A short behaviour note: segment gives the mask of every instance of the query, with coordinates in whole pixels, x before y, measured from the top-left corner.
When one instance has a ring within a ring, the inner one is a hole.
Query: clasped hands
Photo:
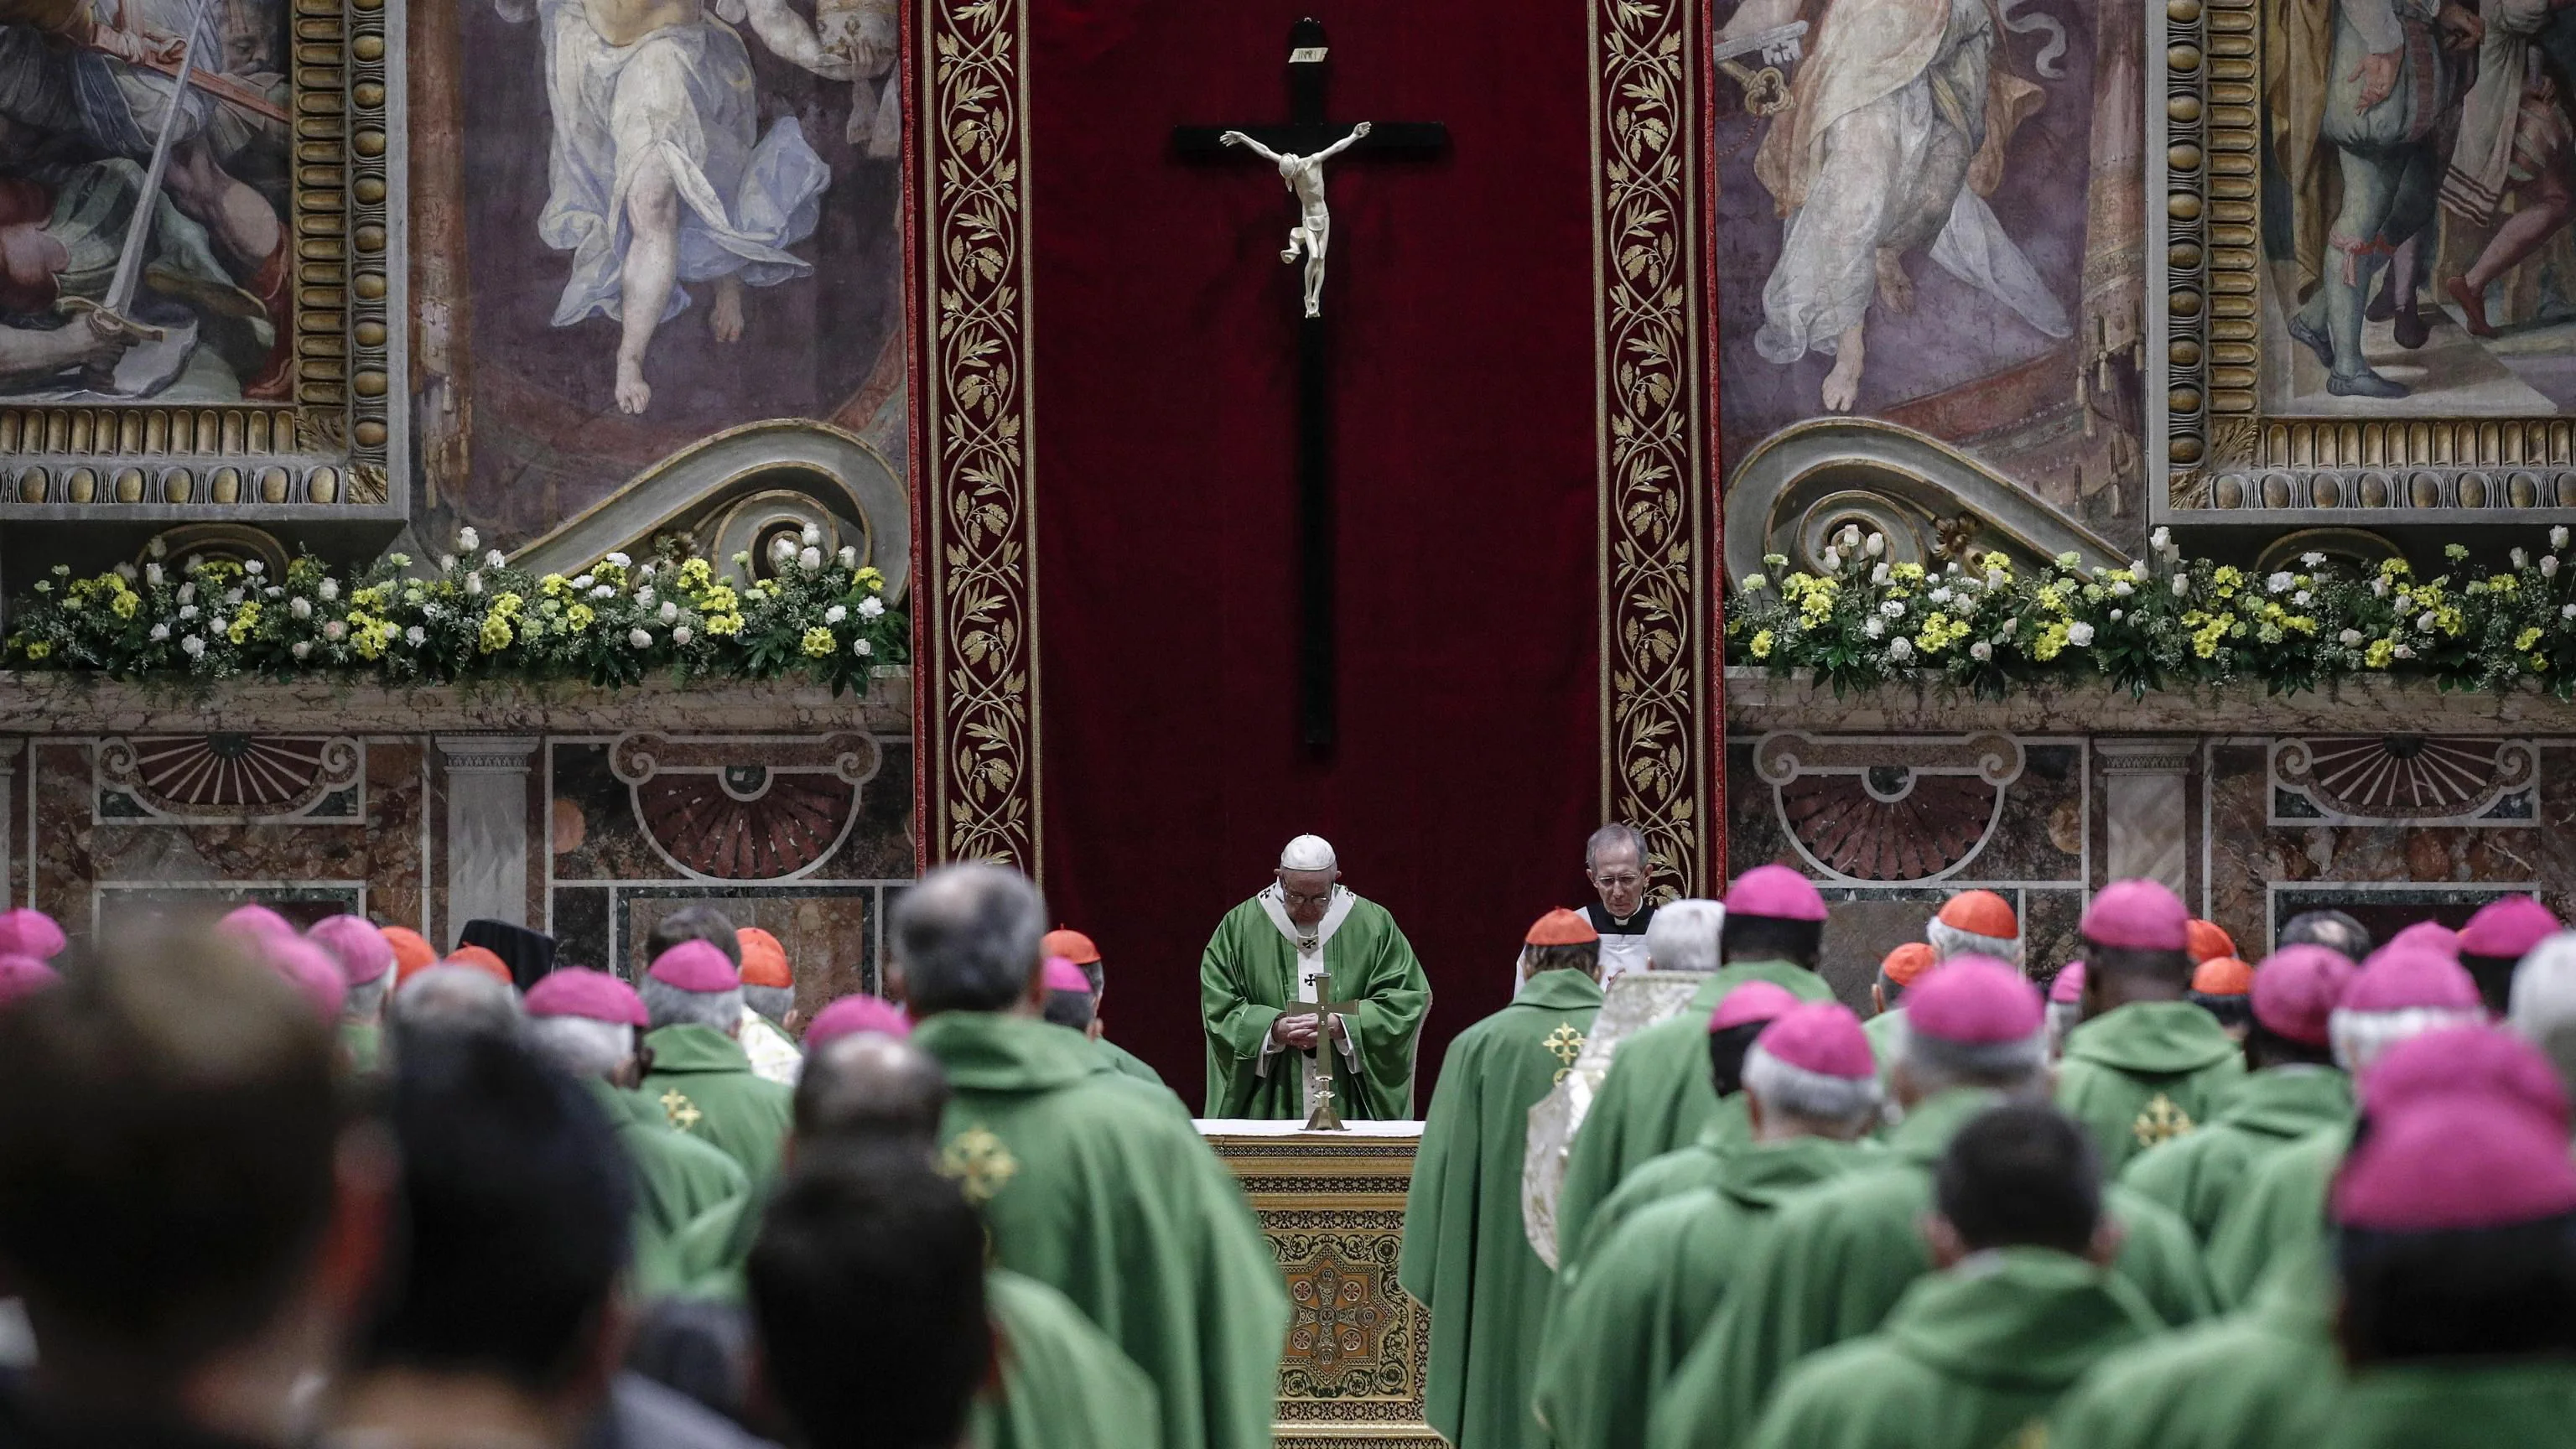
[[[1275,1019],[1270,1034],[1274,1041],[1285,1047],[1303,1051],[1313,1051],[1320,1037],[1319,1024],[1324,1018],[1312,1013],[1294,1015],[1284,1014]],[[1342,1016],[1335,1014],[1330,1017],[1334,1037],[1343,1044],[1348,1042],[1347,1026]]]

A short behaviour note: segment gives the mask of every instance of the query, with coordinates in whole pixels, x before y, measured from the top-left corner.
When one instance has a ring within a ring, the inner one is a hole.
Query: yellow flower
[[[2041,662],[2048,662],[2059,656],[2069,641],[2069,632],[2066,623],[2050,623],[2044,628],[2034,642],[2032,652],[2034,659]]]
[[[1773,651],[1774,636],[1772,631],[1765,629],[1755,633],[1749,644],[1749,651],[1755,659],[1767,659]]]
[[[704,589],[712,579],[711,565],[706,559],[693,557],[684,562],[678,571],[678,582],[683,589]]]
[[[2366,666],[2373,669],[2387,669],[2393,660],[2394,640],[2390,638],[2380,638],[2372,641],[2365,653]]]
[[[837,647],[833,632],[828,627],[816,626],[804,631],[800,645],[802,652],[808,656],[817,658],[828,657],[836,652]]]
[[[568,610],[566,616],[567,628],[576,633],[586,630],[595,618],[595,613],[586,603],[574,603]]]
[[[50,642],[39,641],[28,643],[25,647],[25,657],[31,661],[40,661],[50,656],[53,647]]]
[[[738,611],[719,614],[708,614],[704,631],[711,636],[731,636],[737,634],[743,626],[744,618]]]
[[[496,610],[487,616],[480,629],[478,642],[481,652],[488,654],[496,653],[505,648],[513,641],[513,631],[508,617]]]
[[[2437,611],[2436,625],[2445,633],[2455,637],[2463,632],[2463,620],[2460,611],[2454,607],[2444,606]]]
[[[2536,627],[2528,627],[2517,636],[2513,647],[2518,651],[2531,651],[2542,636],[2542,630]]]
[[[698,597],[695,605],[702,611],[709,614],[733,611],[740,601],[734,590],[728,587],[719,586],[708,590]]]
[[[524,602],[522,596],[514,592],[504,592],[494,597],[489,611],[492,615],[505,619],[515,618],[522,609]]]
[[[119,619],[132,619],[138,611],[140,601],[138,595],[129,591],[117,593],[110,607]]]
[[[570,589],[569,581],[559,573],[549,573],[539,580],[540,591],[548,598],[560,597]]]
[[[241,606],[235,620],[227,631],[227,638],[236,646],[246,642],[261,614],[261,605],[256,602],[245,602]]]
[[[1937,654],[1968,634],[1971,630],[1965,623],[1952,621],[1945,613],[1936,612],[1926,616],[1915,640],[1916,646],[1926,654]]]
[[[857,582],[865,585],[872,591],[881,592],[884,586],[884,577],[880,571],[871,566],[859,569],[854,576]]]

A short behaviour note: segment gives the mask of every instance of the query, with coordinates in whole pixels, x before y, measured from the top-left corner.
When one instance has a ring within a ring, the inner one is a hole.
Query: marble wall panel
[[[880,991],[880,933],[883,887],[878,885],[797,885],[777,887],[706,884],[618,887],[610,892],[611,928],[617,956],[610,966],[630,975],[642,966],[646,939],[657,921],[684,906],[704,902],[721,909],[738,927],[759,926],[777,936],[795,972],[799,1006],[809,1015],[831,999],[855,991]]]

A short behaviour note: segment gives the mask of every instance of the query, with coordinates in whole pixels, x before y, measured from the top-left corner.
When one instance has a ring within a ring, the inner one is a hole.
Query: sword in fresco
[[[141,340],[160,341],[167,335],[166,329],[139,322],[129,315],[143,268],[144,253],[151,234],[153,217],[165,179],[200,46],[200,32],[212,0],[197,0],[186,33],[186,42],[148,169],[138,191],[117,267],[104,298],[97,300],[75,297],[62,299],[58,306],[67,313],[87,313],[87,323],[106,335],[123,334]]]

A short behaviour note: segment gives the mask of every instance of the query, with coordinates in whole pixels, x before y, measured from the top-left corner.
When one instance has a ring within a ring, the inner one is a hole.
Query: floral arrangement
[[[2184,558],[2164,528],[2151,536],[2151,555],[2120,568],[2084,568],[2071,552],[2028,574],[1998,551],[1937,567],[1889,562],[1885,537],[1846,525],[1824,551],[1822,572],[1744,577],[1727,597],[1726,633],[1728,663],[1812,672],[1842,693],[1915,672],[1936,672],[1982,696],[2000,696],[2017,682],[2105,677],[2135,696],[2178,683],[2261,681],[2272,693],[2314,688],[2322,681],[2365,674],[2427,676],[2446,688],[2500,689],[2531,680],[2563,699],[2576,696],[2576,570],[2561,569],[2570,531],[2552,527],[2540,557],[2515,547],[2505,571],[2475,572],[2459,544],[2445,549],[2449,571],[2427,579],[2394,557],[2367,569],[2306,552],[2289,568],[2258,576],[2233,565]],[[1776,572],[1788,561],[1775,553],[1765,563]]]
[[[571,577],[512,568],[498,550],[475,554],[480,541],[469,527],[425,577],[397,552],[344,580],[308,553],[274,576],[259,562],[193,556],[172,563],[156,539],[143,563],[76,580],[60,565],[13,609],[0,663],[15,668],[100,671],[118,677],[179,674],[202,680],[325,672],[369,676],[389,684],[492,678],[583,678],[600,685],[632,684],[659,670],[689,677],[769,678],[796,672],[835,689],[865,691],[873,667],[908,659],[909,625],[884,599],[885,578],[848,548],[825,556],[818,529],[776,538],[769,576],[743,583],[750,556],[735,555],[737,573],[676,550],[642,562],[614,552]]]

